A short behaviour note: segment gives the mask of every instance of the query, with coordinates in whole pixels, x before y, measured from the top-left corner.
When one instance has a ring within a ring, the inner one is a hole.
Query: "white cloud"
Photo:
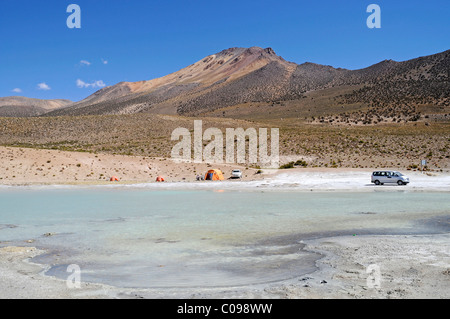
[[[79,79],[77,79],[76,83],[77,87],[81,88],[86,87],[89,85],[83,81]]]
[[[88,61],[86,60],[85,60],[81,60],[80,63],[81,65],[85,65],[88,66],[92,64]]]
[[[108,65],[108,61],[103,59],[102,57],[101,59],[102,63],[106,65],[107,63]]]
[[[77,79],[76,83],[77,87],[82,88],[90,88],[88,87],[96,88],[100,88],[106,86],[104,82],[101,80],[95,81],[91,83],[87,83],[81,80],[82,79]]]
[[[12,92],[17,93],[22,93],[22,90],[19,88],[14,88],[12,91]]]
[[[39,83],[38,85],[38,89],[41,90],[49,90],[51,89],[44,81],[43,83]]]

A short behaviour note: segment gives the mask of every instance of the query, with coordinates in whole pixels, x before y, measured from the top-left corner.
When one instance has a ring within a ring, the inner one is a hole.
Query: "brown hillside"
[[[301,117],[313,122],[317,121],[350,124],[375,124],[381,121],[415,121],[426,115],[447,119],[445,115],[450,113],[450,84],[449,80],[450,58],[450,50],[437,54],[402,62],[387,60],[360,70],[349,70],[311,63],[295,64],[277,56],[271,48],[264,49],[256,47],[250,48],[231,48],[209,56],[181,70],[158,79],[136,82],[123,82],[100,90],[84,100],[48,113],[53,116],[66,115],[83,115],[128,114],[146,112],[163,114],[198,115],[205,114],[217,116],[242,117],[242,112],[236,110],[241,106],[245,106],[248,119],[260,117],[260,110],[275,106],[273,111],[264,112],[264,117]]]

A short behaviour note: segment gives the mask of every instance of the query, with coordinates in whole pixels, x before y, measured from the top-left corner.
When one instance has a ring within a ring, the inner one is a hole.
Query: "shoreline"
[[[81,282],[80,288],[68,288],[64,280],[45,275],[46,266],[34,263],[30,259],[47,252],[33,247],[25,247],[9,246],[0,248],[0,299],[26,299],[30,298],[47,299],[106,299],[113,298],[123,299],[127,298],[140,299],[195,299],[199,298],[216,299],[230,298],[249,299],[325,299],[329,298],[342,299],[370,299],[375,298],[414,299],[418,298],[445,299],[450,297],[448,286],[450,282],[450,255],[448,248],[450,233],[405,235],[366,235],[350,236],[346,235],[308,239],[300,242],[306,246],[302,249],[322,256],[316,261],[317,271],[277,282],[235,287],[191,288],[141,288],[137,289],[115,287],[104,284]],[[377,265],[380,270],[380,286],[369,287],[367,267],[371,265]]]
[[[86,153],[51,150],[17,148],[0,146],[0,188],[16,187],[55,186],[63,187],[78,186],[145,186],[156,185],[160,188],[170,187],[207,185],[209,187],[213,185],[233,186],[277,188],[282,187],[300,189],[348,189],[355,190],[374,187],[370,182],[370,175],[372,171],[379,169],[375,162],[372,168],[337,168],[313,167],[282,169],[262,169],[236,164],[178,163],[168,158]],[[450,192],[450,170],[429,172],[411,171],[386,167],[389,170],[398,170],[411,177],[411,183],[401,189],[443,189]],[[218,167],[224,174],[225,180],[218,182],[206,182],[196,181],[196,175],[204,176],[206,171]],[[243,172],[243,180],[229,180],[231,170],[237,168]],[[161,183],[155,182],[158,176],[163,176],[167,182]],[[112,176],[118,176],[119,182],[113,182],[109,181]],[[375,189],[391,188],[391,186],[385,185]]]
[[[245,180],[201,181],[179,181],[159,182],[143,181],[97,182],[84,181],[74,182],[45,182],[34,182],[15,184],[0,184],[0,190],[43,189],[81,189],[85,188],[116,189],[135,189],[162,190],[192,190],[265,191],[328,192],[369,192],[373,191],[424,192],[441,192],[446,193],[450,192],[450,174],[441,173],[430,175],[421,174],[407,175],[414,180],[407,185],[399,186],[395,184],[388,184],[377,186],[370,183],[370,170],[359,171],[351,169],[336,171],[332,168],[328,171],[321,170],[295,169],[281,170],[268,174],[262,174],[257,179]]]

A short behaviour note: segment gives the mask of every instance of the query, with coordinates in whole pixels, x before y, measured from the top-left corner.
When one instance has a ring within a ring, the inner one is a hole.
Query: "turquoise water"
[[[302,250],[301,240],[313,237],[341,234],[389,233],[422,233],[447,231],[450,212],[450,194],[442,192],[377,191],[371,192],[312,192],[268,191],[150,190],[143,188],[83,188],[53,189],[14,188],[0,190],[0,245],[28,245],[48,249],[49,253],[39,257],[34,261],[52,265],[47,274],[67,279],[67,264],[78,264],[82,271],[82,280],[109,284],[124,287],[203,287],[244,285],[283,280],[313,271],[318,255]]]

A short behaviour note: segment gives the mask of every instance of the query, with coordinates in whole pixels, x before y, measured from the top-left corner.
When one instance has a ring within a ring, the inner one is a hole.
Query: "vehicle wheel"
[[[375,182],[375,185],[380,185],[380,181],[379,180],[375,180],[374,184]]]
[[[400,179],[397,183],[399,186],[404,185],[404,184]]]

